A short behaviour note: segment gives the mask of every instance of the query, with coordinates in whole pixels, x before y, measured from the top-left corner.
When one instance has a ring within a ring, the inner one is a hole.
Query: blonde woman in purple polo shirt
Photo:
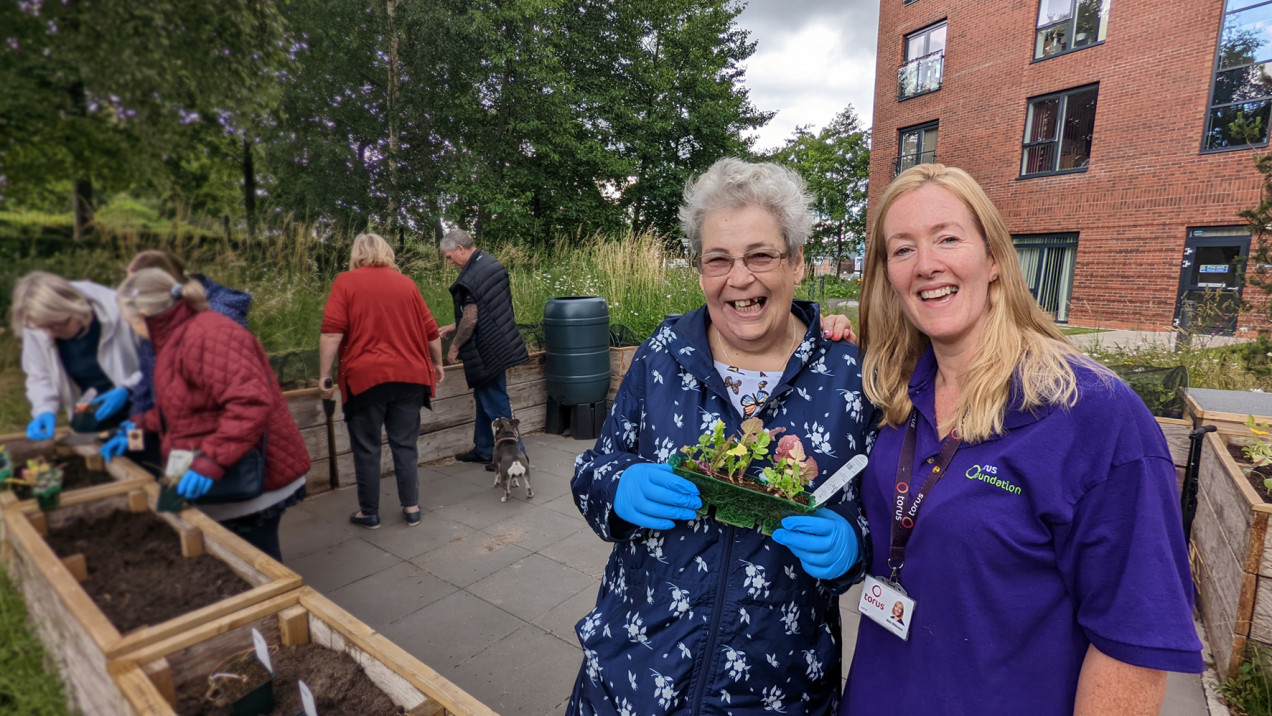
[[[1163,435],[1143,403],[1123,382],[1075,350],[1030,296],[1004,221],[978,184],[965,171],[926,163],[903,172],[883,194],[868,240],[860,330],[865,391],[883,415],[883,425],[860,489],[874,547],[859,634],[840,714],[1158,714],[1168,671],[1200,672],[1203,663],[1192,617],[1192,589],[1171,457]],[[873,614],[872,603],[905,600],[906,628]]]

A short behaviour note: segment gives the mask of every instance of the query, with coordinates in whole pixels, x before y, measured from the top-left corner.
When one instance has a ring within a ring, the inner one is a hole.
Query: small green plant
[[[683,447],[681,451],[693,466],[693,471],[714,476],[736,484],[758,485],[765,491],[791,499],[803,493],[805,487],[817,473],[818,468],[814,460],[805,454],[803,445],[797,436],[790,435],[779,437],[785,428],[766,430],[760,418],[750,418],[743,422],[737,435],[726,437],[724,422],[717,420],[709,431],[701,436],[697,445]],[[768,458],[774,440],[778,440],[773,463],[763,469],[758,478],[747,473],[753,464]]]
[[[805,454],[803,445],[799,438],[793,435],[786,435],[779,440],[773,466],[763,468],[764,483],[775,488],[790,500],[804,492],[805,488],[818,473],[818,466],[813,458]]]
[[[1251,467],[1245,469],[1247,476],[1258,468],[1272,465],[1272,426],[1257,422],[1253,415],[1248,415],[1246,425],[1254,436],[1253,440],[1242,446],[1242,450],[1247,460],[1251,463]],[[1263,484],[1268,491],[1272,493],[1272,478],[1265,478]]]
[[[42,458],[29,459],[26,467],[20,471],[19,476],[7,478],[6,482],[22,485],[31,488],[35,494],[41,495],[60,490],[62,483],[63,472],[60,467],[53,466]]]
[[[1236,712],[1256,716],[1272,715],[1272,658],[1261,650],[1251,649],[1245,655],[1244,659],[1233,676],[1226,678],[1221,687],[1225,699]]]

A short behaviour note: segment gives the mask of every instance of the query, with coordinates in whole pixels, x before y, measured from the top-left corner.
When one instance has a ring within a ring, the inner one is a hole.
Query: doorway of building
[[[1173,325],[1183,329],[1186,321],[1191,321],[1191,333],[1233,335],[1236,329],[1242,291],[1242,277],[1250,243],[1250,234],[1245,227],[1191,228],[1187,235],[1181,265],[1178,300]]]

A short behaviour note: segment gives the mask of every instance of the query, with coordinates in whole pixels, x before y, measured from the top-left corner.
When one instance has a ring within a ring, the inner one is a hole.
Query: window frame
[[[1055,153],[1057,165],[1061,155],[1060,148],[1064,140],[1063,131],[1064,124],[1068,116],[1068,104],[1070,96],[1093,89],[1096,94],[1096,110],[1099,106],[1099,89],[1100,83],[1096,82],[1060,91],[1027,98],[1025,122],[1022,131],[1022,150],[1021,154],[1019,180],[1082,173],[1088,172],[1090,164],[1090,155],[1085,166],[1067,169],[1058,169],[1024,174],[1026,155],[1031,148],[1050,144],[1056,145]],[[1026,141],[1030,118],[1030,113],[1035,103],[1057,98],[1063,99],[1062,109],[1058,112],[1056,122],[1056,137],[1050,140],[1030,142]],[[1094,146],[1094,115],[1092,119],[1091,142]]]
[[[1099,39],[1079,47],[1073,47],[1071,42],[1068,49],[1051,54],[1038,55],[1038,34],[1045,30],[1065,24],[1069,26],[1070,37],[1076,35],[1076,27],[1078,19],[1078,4],[1083,0],[1071,0],[1072,11],[1069,18],[1040,27],[1035,20],[1033,39],[1033,47],[1031,64],[1067,55],[1087,49],[1105,44],[1106,39]],[[1112,0],[1101,0],[1102,26],[1107,24],[1110,7]],[[1042,4],[1047,0],[1038,0],[1038,10],[1041,15]]]
[[[1210,80],[1207,105],[1202,117],[1202,128],[1199,154],[1215,154],[1238,151],[1266,148],[1272,145],[1272,112],[1270,112],[1269,121],[1265,123],[1265,138],[1262,142],[1222,147],[1207,147],[1211,115],[1217,107],[1233,107],[1256,102],[1267,102],[1272,105],[1272,94],[1260,100],[1237,102],[1230,102],[1219,105],[1215,105],[1215,94],[1220,74],[1251,67],[1266,63],[1272,63],[1272,59],[1223,68],[1219,67],[1222,54],[1224,29],[1229,15],[1255,8],[1272,5],[1272,0],[1225,0],[1224,9],[1220,17]]]
[[[905,101],[905,100],[939,91],[943,87],[944,71],[945,47],[939,50],[926,52],[925,54],[915,57],[909,57],[910,43],[912,38],[930,33],[942,27],[946,28],[946,44],[948,44],[948,18],[943,18],[925,26],[901,35],[903,63],[898,69],[897,101]],[[940,63],[940,78],[936,87],[903,95],[900,76],[912,63],[917,63],[929,58],[939,52],[941,54]],[[930,37],[926,43],[930,48]]]
[[[1067,279],[1068,295],[1063,306],[1064,319],[1060,320],[1061,306],[1057,308],[1052,320],[1058,324],[1068,325],[1072,304],[1072,295],[1076,273],[1076,262],[1080,236],[1080,232],[1075,230],[1011,235],[1012,246],[1018,253],[1022,247],[1017,244],[1018,240],[1032,240],[1038,243],[1030,243],[1023,247],[1027,249],[1039,249],[1045,258],[1048,249],[1073,249],[1073,266]],[[1036,286],[1029,291],[1041,309],[1047,311],[1040,301],[1036,292],[1040,289]],[[1036,269],[1035,281],[1041,281],[1044,263],[1040,262]],[[1026,286],[1031,281],[1025,277]]]
[[[917,159],[930,152],[923,145],[923,136],[926,131],[932,129],[937,130],[937,141],[939,147],[939,119],[937,119],[897,129],[898,145],[897,153],[894,160],[893,173],[893,179],[902,171],[900,167],[902,158],[912,156]],[[902,155],[903,136],[910,133],[917,133],[919,151],[913,155]],[[936,158],[936,148],[930,150],[933,162]],[[927,162],[916,161],[912,166]]]

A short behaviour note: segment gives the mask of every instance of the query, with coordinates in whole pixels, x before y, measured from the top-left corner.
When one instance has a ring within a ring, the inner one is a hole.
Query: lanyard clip
[[[899,573],[904,565],[904,561],[895,565],[890,558],[888,561],[888,565],[891,569],[889,581],[895,584],[898,582]]]

